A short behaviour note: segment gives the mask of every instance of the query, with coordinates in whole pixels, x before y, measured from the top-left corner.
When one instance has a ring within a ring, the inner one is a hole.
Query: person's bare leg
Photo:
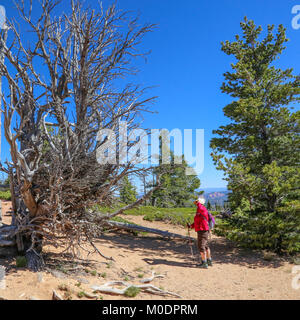
[[[200,252],[201,257],[202,261],[206,261],[207,259],[206,252]]]
[[[211,259],[211,253],[209,247],[206,251],[206,255],[207,259]]]
[[[208,265],[210,266],[214,265],[212,263],[211,252],[209,248],[207,250],[206,248],[206,253]]]

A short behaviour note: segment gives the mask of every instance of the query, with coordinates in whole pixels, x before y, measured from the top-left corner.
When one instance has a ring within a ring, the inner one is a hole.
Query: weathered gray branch
[[[136,285],[123,281],[112,281],[100,286],[93,286],[90,288],[96,292],[98,292],[107,293],[120,295],[124,295],[127,289],[131,287],[139,288],[139,289],[148,293],[155,294],[163,296],[171,296],[179,298],[183,298],[181,296],[173,292],[163,290],[153,285],[149,284]],[[124,288],[122,289],[114,288],[114,286],[124,286]]]
[[[119,222],[113,221],[107,221],[106,224],[107,226],[112,227],[119,229],[131,231],[135,231],[151,233],[160,235],[161,236],[167,238],[179,239],[186,240],[192,240],[194,241],[195,239],[191,237],[185,236],[167,231],[165,231],[157,229],[145,227],[137,225]]]

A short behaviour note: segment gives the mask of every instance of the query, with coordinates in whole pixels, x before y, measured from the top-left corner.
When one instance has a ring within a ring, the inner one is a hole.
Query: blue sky
[[[118,0],[117,5],[122,9],[135,11],[140,13],[140,22],[154,23],[158,25],[154,32],[148,34],[143,41],[142,48],[151,51],[146,63],[141,61],[138,63],[141,71],[136,80],[146,86],[157,86],[150,91],[151,95],[159,96],[153,108],[158,114],[150,114],[145,117],[145,126],[150,128],[185,129],[204,129],[205,135],[204,172],[199,175],[201,182],[201,188],[216,187],[223,187],[227,184],[222,179],[222,173],[216,170],[210,156],[209,142],[212,137],[212,131],[228,122],[222,111],[223,107],[231,101],[229,97],[221,93],[220,87],[223,80],[223,73],[230,69],[230,64],[233,60],[222,52],[220,42],[227,40],[234,40],[234,35],[241,33],[239,24],[245,16],[253,20],[265,30],[268,24],[283,24],[287,30],[287,35],[290,40],[287,44],[287,48],[277,63],[283,69],[293,67],[295,75],[300,73],[300,30],[293,30],[291,23],[293,18],[292,9],[294,5],[300,5],[300,0],[222,0],[214,1],[192,0],[179,1],[169,0]],[[14,16],[16,12],[11,1],[0,1],[0,5],[5,6],[8,17]],[[2,161],[8,156],[7,144],[3,141],[1,156]],[[96,1],[85,0],[86,3],[95,6]],[[64,0],[58,9],[64,10],[64,3],[69,0]],[[108,4],[113,1],[104,0],[103,4]]]

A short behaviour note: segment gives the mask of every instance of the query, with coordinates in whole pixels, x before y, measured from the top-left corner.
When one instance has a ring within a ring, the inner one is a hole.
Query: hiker
[[[212,266],[212,261],[210,249],[208,245],[208,239],[210,232],[208,221],[209,219],[208,212],[204,205],[205,203],[205,199],[201,198],[197,199],[199,200],[194,201],[194,203],[197,207],[197,211],[195,216],[194,217],[194,223],[190,224],[188,224],[188,228],[194,228],[197,233],[198,237],[198,246],[200,253],[202,261],[199,267],[204,268],[208,268],[208,266]]]

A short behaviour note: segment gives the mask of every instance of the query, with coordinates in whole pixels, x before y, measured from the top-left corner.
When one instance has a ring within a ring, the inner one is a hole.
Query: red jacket
[[[194,228],[196,232],[199,231],[208,231],[209,229],[209,227],[207,220],[208,222],[209,218],[207,209],[203,205],[198,202],[197,205],[197,212],[194,218],[194,222],[191,226],[191,228]],[[207,221],[205,220],[206,217]]]

